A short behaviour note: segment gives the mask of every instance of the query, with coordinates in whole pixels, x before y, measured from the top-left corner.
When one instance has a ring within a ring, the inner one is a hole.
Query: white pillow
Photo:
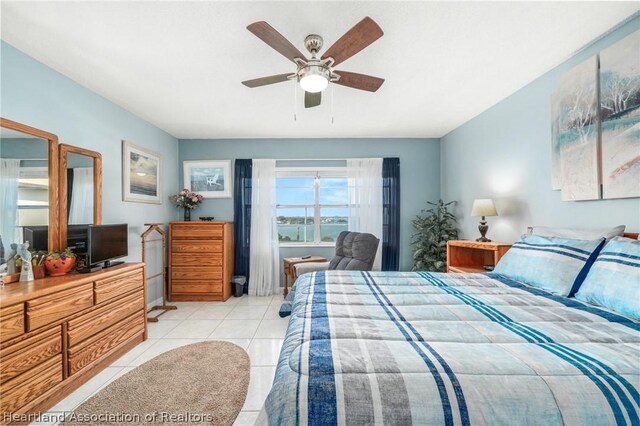
[[[614,237],[624,235],[625,225],[620,225],[612,228],[597,228],[593,229],[581,228],[563,228],[541,227],[532,227],[530,234],[545,237],[552,237],[579,240],[593,240],[603,238],[608,240]]]

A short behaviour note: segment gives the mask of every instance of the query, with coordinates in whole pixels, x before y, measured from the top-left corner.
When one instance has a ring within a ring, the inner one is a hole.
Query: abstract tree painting
[[[562,200],[591,200],[600,198],[600,188],[598,176],[599,165],[598,156],[598,124],[597,57],[594,56],[574,67],[562,76],[558,92],[554,96],[552,127],[553,133],[552,152],[555,158],[552,162],[554,175],[554,187],[560,186]]]
[[[603,198],[640,197],[640,31],[636,31],[600,53],[600,109],[602,140],[602,174]]]
[[[560,156],[561,156],[560,149],[559,127],[560,115],[560,98],[561,92],[558,91],[552,94],[551,105],[552,125],[552,161],[551,165],[552,177],[552,190],[561,190],[562,186],[562,174]]]

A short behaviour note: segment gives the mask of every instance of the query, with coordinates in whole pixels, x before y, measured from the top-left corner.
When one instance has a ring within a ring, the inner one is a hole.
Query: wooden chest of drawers
[[[169,228],[170,247],[169,256],[169,299],[173,301],[225,301],[231,296],[231,286],[230,281],[233,274],[234,263],[233,222],[171,222]]]
[[[143,264],[125,264],[90,274],[72,274],[60,277],[50,277],[27,283],[11,283],[0,289],[0,414],[1,424],[15,423],[25,414],[46,410],[146,338],[146,296]]]

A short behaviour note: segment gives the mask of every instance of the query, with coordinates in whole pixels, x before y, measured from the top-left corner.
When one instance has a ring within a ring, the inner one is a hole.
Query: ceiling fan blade
[[[306,60],[305,56],[290,42],[276,30],[265,21],[261,21],[250,24],[247,29],[263,41],[288,59],[295,62],[294,58],[300,58]]]
[[[322,92],[313,93],[309,92],[305,92],[305,108],[310,108],[318,106],[321,104],[321,96]]]
[[[335,61],[332,67],[346,60],[359,52],[381,37],[384,33],[377,23],[369,17],[366,17],[353,27],[338,40],[323,54],[322,59],[333,57]]]
[[[335,71],[335,74],[339,75],[340,79],[336,81],[333,81],[333,83],[353,88],[372,92],[376,92],[384,82],[384,79],[362,74],[343,71]]]
[[[288,81],[288,77],[292,73],[285,73],[287,74],[282,74],[269,76],[245,81],[242,82],[242,84],[250,88],[253,88],[273,84]]]

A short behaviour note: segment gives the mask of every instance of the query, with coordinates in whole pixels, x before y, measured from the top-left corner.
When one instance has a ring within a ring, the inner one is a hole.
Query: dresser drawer
[[[193,279],[216,280],[222,280],[223,276],[222,268],[218,267],[193,267],[175,266],[171,268],[171,276],[172,280],[177,279]]]
[[[144,306],[144,300],[143,291],[139,290],[138,292],[126,297],[107,304],[88,313],[72,320],[68,322],[68,346],[74,346],[78,344],[82,341],[111,326],[121,320],[138,312],[141,317]]]
[[[137,313],[129,317],[76,345],[69,348],[68,353],[69,374],[73,375],[116,350],[134,336],[143,334],[144,328],[144,317]]]
[[[142,271],[135,271],[135,272],[118,275],[104,280],[97,280],[95,283],[95,294],[96,304],[98,304],[118,296],[126,294],[138,289],[143,289],[143,275]]]
[[[27,302],[27,326],[28,332],[48,324],[54,323],[68,316],[90,307],[93,305],[93,283],[88,283],[80,286],[36,299]]]
[[[63,380],[62,361],[62,355],[58,355],[53,358],[43,363],[35,368],[8,381],[0,386],[0,394],[2,394],[0,405],[0,412],[5,413],[12,413],[44,393]]]
[[[223,285],[221,281],[217,282],[203,281],[197,281],[187,280],[183,281],[179,280],[173,280],[172,283],[172,293],[223,293]]]
[[[61,354],[62,350],[62,346],[61,325],[53,329],[38,333],[15,344],[0,349],[0,358],[2,362],[0,365],[0,383],[4,383],[9,380],[31,369],[57,355]]]
[[[224,234],[224,228],[222,224],[207,224],[196,223],[192,224],[181,224],[171,225],[171,239],[222,239]]]
[[[172,253],[223,253],[223,242],[188,241],[184,241],[176,240],[177,241],[172,241],[171,248]]]
[[[223,266],[223,259],[221,251],[216,253],[172,253],[171,260],[172,265],[177,266],[198,266],[202,265],[219,267]]]
[[[25,327],[24,304],[17,304],[0,309],[0,341],[4,341],[20,335],[25,332]]]

